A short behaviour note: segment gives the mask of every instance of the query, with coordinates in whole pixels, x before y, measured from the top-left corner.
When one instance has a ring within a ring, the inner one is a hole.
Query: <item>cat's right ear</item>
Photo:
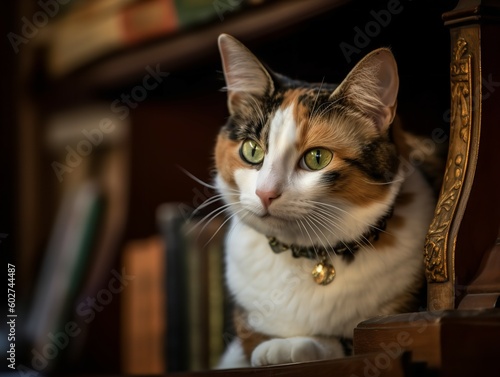
[[[218,45],[221,56],[228,95],[228,105],[230,113],[233,114],[248,106],[252,106],[257,100],[274,91],[274,84],[270,75],[260,62],[246,47],[233,37],[227,34],[221,34],[218,39]]]

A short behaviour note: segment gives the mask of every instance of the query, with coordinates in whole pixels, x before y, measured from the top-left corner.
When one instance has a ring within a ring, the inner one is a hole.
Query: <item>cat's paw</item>
[[[251,361],[252,366],[259,366],[275,364],[320,360],[334,356],[339,353],[343,354],[341,346],[334,350],[327,346],[312,338],[304,337],[293,337],[295,338],[273,339],[262,343],[252,352]]]

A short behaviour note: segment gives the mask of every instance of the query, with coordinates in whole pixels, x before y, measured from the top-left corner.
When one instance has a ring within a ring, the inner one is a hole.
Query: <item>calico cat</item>
[[[352,339],[354,326],[371,317],[416,309],[416,296],[423,284],[423,242],[434,210],[434,197],[431,189],[419,171],[405,172],[403,161],[408,161],[409,137],[402,129],[396,114],[397,97],[399,82],[396,62],[390,50],[382,48],[369,54],[356,65],[340,85],[314,84],[292,80],[265,68],[254,55],[232,36],[222,34],[218,41],[228,93],[229,119],[219,133],[215,149],[216,185],[232,215],[225,245],[226,281],[235,304],[234,324],[237,336],[229,346],[220,363],[220,368],[254,366],[341,357],[345,355],[345,340]]]

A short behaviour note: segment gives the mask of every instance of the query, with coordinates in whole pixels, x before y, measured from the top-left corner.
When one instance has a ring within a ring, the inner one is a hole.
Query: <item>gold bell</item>
[[[326,285],[330,284],[333,280],[336,274],[334,267],[329,262],[328,264],[324,259],[313,268],[312,273],[313,278],[315,282],[319,285]]]

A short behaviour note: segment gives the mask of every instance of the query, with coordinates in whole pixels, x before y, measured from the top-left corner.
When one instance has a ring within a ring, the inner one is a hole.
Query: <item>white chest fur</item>
[[[353,262],[347,263],[339,255],[332,259],[337,274],[334,281],[326,286],[319,286],[312,280],[311,271],[316,262],[305,258],[294,259],[290,253],[275,254],[271,251],[266,237],[235,219],[226,238],[226,272],[227,284],[237,303],[247,310],[249,323],[255,331],[278,337],[321,335],[330,335],[351,337],[353,328],[361,321],[375,315],[390,313],[390,302],[405,292],[423,272],[423,244],[434,206],[430,190],[419,172],[414,172],[406,180],[401,189],[401,193],[412,193],[412,200],[408,203],[395,207],[394,215],[403,219],[402,225],[396,229],[387,229],[394,242],[373,248],[368,246],[358,251]]]

